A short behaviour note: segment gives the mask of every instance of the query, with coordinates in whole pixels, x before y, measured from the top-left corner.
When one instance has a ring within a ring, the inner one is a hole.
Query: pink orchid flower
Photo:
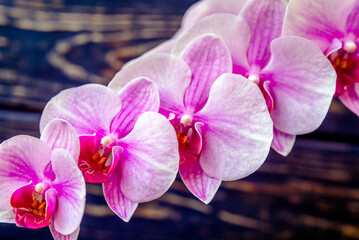
[[[166,118],[157,113],[159,106],[159,100],[158,91],[150,80],[143,78],[139,78],[134,80],[119,93],[102,85],[90,84],[63,91],[49,101],[44,110],[40,123],[40,129],[43,130],[45,125],[53,118],[65,119],[72,124],[80,136],[81,150],[78,165],[84,176],[86,182],[103,183],[104,196],[110,208],[121,218],[125,221],[129,220],[140,202],[150,201],[159,197],[166,192],[174,180],[177,174],[179,157],[177,140],[174,130]]]
[[[284,35],[295,35],[304,37],[315,42],[332,63],[337,73],[336,91],[335,96],[339,98],[349,109],[359,116],[359,22],[359,0],[353,0],[339,1],[335,0],[294,0],[289,3],[283,29]]]
[[[22,135],[16,136],[5,141],[0,146],[0,161],[1,165],[0,174],[0,187],[2,191],[0,199],[0,222],[14,223],[18,226],[33,229],[49,226],[51,232],[55,240],[66,240],[77,239],[79,232],[80,223],[84,212],[85,202],[85,183],[81,171],[77,168],[76,160],[79,155],[80,144],[78,135],[71,125],[64,120],[54,119],[45,127],[40,140],[34,137]]]
[[[258,169],[264,161],[269,151],[272,138],[272,123],[263,98],[256,85],[242,77],[232,74],[232,62],[230,53],[221,39],[213,35],[204,35],[194,40],[177,56],[164,53],[158,53],[147,56],[138,61],[134,62],[119,72],[109,84],[109,88],[121,89],[127,84],[131,84],[131,79],[142,76],[153,79],[159,91],[161,101],[160,106],[160,112],[169,119],[176,131],[179,144],[180,157],[179,170],[182,180],[190,191],[203,202],[210,203],[222,181],[236,180],[245,177]]]
[[[272,146],[277,152],[285,156],[291,151],[295,140],[295,135],[309,133],[319,127],[327,113],[334,91],[336,74],[330,63],[323,55],[318,47],[310,41],[300,37],[281,37],[281,31],[287,4],[286,1],[280,0],[263,1],[259,0],[252,0],[244,6],[239,16],[228,14],[215,14],[204,18],[179,38],[172,51],[176,55],[180,54],[192,40],[203,34],[211,33],[219,36],[224,40],[230,51],[233,63],[233,73],[242,75],[258,85],[265,99],[274,124],[274,135]]]

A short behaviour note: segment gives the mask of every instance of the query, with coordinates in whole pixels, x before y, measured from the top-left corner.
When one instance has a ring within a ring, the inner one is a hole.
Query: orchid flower
[[[359,116],[359,22],[359,0],[353,0],[339,1],[335,0],[293,0],[289,3],[287,13],[284,24],[283,31],[284,35],[296,35],[306,38],[315,42],[332,63],[337,73],[337,78],[335,96],[339,98],[349,109]]]
[[[121,218],[125,221],[129,221],[139,203],[152,200],[161,196],[171,185],[177,175],[179,157],[177,140],[174,130],[166,118],[157,113],[159,106],[159,100],[158,91],[150,80],[143,78],[139,78],[134,80],[119,93],[102,85],[90,84],[65,90],[54,97],[49,101],[44,110],[40,122],[40,130],[42,131],[48,122],[55,118],[65,119],[73,125],[80,137],[80,154],[78,165],[84,176],[85,181],[93,183],[103,183],[104,196],[110,208]]]
[[[18,226],[33,229],[49,226],[51,232],[55,240],[76,239],[79,233],[79,227],[84,212],[85,202],[85,182],[81,172],[78,168],[75,159],[78,159],[80,149],[79,138],[76,132],[68,122],[58,119],[54,119],[45,127],[40,140],[34,137],[22,135],[16,136],[5,141],[0,146],[0,162],[2,167],[0,170],[0,186],[2,193],[0,199],[0,222],[14,223]]]
[[[161,101],[159,112],[168,118],[176,131],[180,154],[179,172],[184,183],[193,194],[205,203],[210,203],[222,181],[228,181],[240,179],[250,174],[259,168],[266,158],[269,151],[272,138],[272,123],[263,98],[256,85],[242,77],[232,74],[232,61],[228,49],[222,40],[214,35],[205,35],[195,39],[177,56],[164,53],[151,54],[129,65],[117,74],[109,84],[109,88],[120,89],[131,83],[131,79],[139,77],[145,77],[153,79],[159,91]]]
[[[265,99],[274,124],[274,136],[272,146],[277,152],[285,156],[291,151],[295,140],[295,135],[308,133],[313,131],[320,125],[327,113],[334,91],[336,74],[330,63],[323,55],[318,47],[310,41],[300,37],[281,37],[281,31],[287,4],[286,1],[280,0],[263,1],[259,0],[252,0],[245,5],[238,16],[230,14],[215,14],[204,18],[179,38],[172,51],[173,54],[178,55],[186,48],[189,42],[203,34],[211,33],[220,36],[228,46],[233,63],[233,73],[242,75],[258,85]]]

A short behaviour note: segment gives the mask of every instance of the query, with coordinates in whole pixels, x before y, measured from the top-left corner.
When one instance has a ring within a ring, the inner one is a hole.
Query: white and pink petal
[[[120,91],[119,96],[122,102],[122,108],[120,111],[111,123],[110,132],[112,133],[116,133],[117,137],[121,138],[127,135],[133,128],[136,122],[140,115],[147,111],[158,112],[160,103],[159,94],[157,89],[154,83],[146,78],[140,77],[131,81]]]
[[[42,132],[47,124],[54,118],[59,118],[68,121],[76,130],[79,135],[86,134],[92,134],[96,132],[100,135],[106,136],[109,132],[110,125],[113,119],[121,109],[122,104],[117,92],[102,85],[96,84],[89,84],[64,90],[50,100],[45,107],[40,122],[40,131]]]
[[[210,89],[214,81],[221,75],[225,73],[232,73],[232,62],[230,53],[227,47],[221,38],[213,34],[203,34],[192,41],[188,45],[180,54],[181,59],[184,60],[192,71],[192,78],[184,97],[184,104],[187,111],[194,112],[200,110],[206,103]]]
[[[140,116],[134,128],[129,135],[119,141],[119,145],[124,149],[119,162],[121,170],[121,189],[126,198],[134,202],[144,202],[153,200],[164,194],[172,184],[177,174],[179,162],[178,143],[175,131],[167,119],[158,113],[148,112]]]
[[[179,172],[183,182],[192,194],[193,194],[203,202],[207,204],[212,200],[218,189],[222,181],[213,177],[211,177],[204,172],[201,167],[198,161],[197,161],[192,164],[184,165],[179,168]]]
[[[249,27],[251,31],[251,39],[247,54],[248,61],[251,66],[253,65],[258,66],[262,68],[267,64],[270,58],[270,44],[272,40],[281,36],[284,18],[286,11],[287,3],[282,0],[272,0],[268,1],[258,0],[253,0],[248,2],[242,10],[240,16],[247,22]]]
[[[198,37],[204,34],[213,34],[217,35],[222,38],[231,53],[233,65],[245,69],[249,69],[247,58],[247,52],[249,44],[251,37],[251,32],[247,23],[239,16],[231,14],[215,14],[205,18],[200,21],[190,29],[178,39],[176,44],[173,48],[172,53],[179,57],[182,52],[188,45],[192,41]]]
[[[57,208],[54,214],[54,227],[56,231],[64,235],[72,234],[79,226],[84,213],[86,189],[85,188],[85,182],[82,174],[72,156],[68,151],[61,149],[55,149],[52,154],[52,167],[56,177],[51,186],[57,190]]]
[[[289,35],[300,36],[313,41],[318,45],[323,52],[327,49],[334,38],[342,39],[346,32],[346,21],[354,6],[355,0],[337,1],[339,0],[291,0],[288,5],[287,11],[283,27],[283,35]]]
[[[109,177],[109,182],[103,184],[103,190],[105,199],[108,205],[113,212],[120,217],[123,221],[128,222],[131,218],[138,205],[138,203],[130,200],[124,195],[121,189],[121,170],[118,166],[114,171]]]
[[[267,109],[265,101],[262,94],[257,85],[238,75],[230,74],[223,74],[212,86],[207,103],[202,110],[195,115],[195,120],[203,122],[203,147],[199,162],[204,172],[208,175],[217,179],[227,181],[240,179],[254,172],[260,167],[267,157],[273,137],[273,124]]]
[[[40,139],[42,140],[50,146],[52,150],[59,148],[64,149],[70,152],[74,159],[77,161],[80,153],[80,144],[79,137],[76,131],[67,121],[60,119],[52,119],[46,126],[43,131]]]
[[[161,109],[167,111],[167,115],[170,112],[180,113],[184,108],[183,100],[185,92],[191,80],[191,76],[192,74],[190,69],[184,61],[177,57],[169,54],[161,53],[157,53],[148,55],[133,63],[128,65],[127,67],[118,72],[109,85],[109,87],[120,91],[127,83],[139,77],[146,77],[154,82],[159,92]]]
[[[336,76],[336,72],[329,61],[315,44],[305,38],[291,36],[278,38],[272,41],[271,46],[271,60],[262,72],[262,78],[270,81],[270,91],[273,98],[273,108],[271,115],[275,127],[281,131],[291,135],[303,134],[311,132],[318,128],[324,119],[327,113],[335,90]]]

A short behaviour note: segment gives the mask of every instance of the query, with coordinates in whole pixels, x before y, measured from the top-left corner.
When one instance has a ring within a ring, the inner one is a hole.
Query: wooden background
[[[223,183],[210,205],[203,204],[190,194],[180,179],[176,180],[170,191],[157,200],[140,205],[129,223],[124,223],[111,212],[104,201],[100,185],[87,184],[88,195],[86,211],[81,226],[80,239],[213,239],[225,240],[240,239],[359,239],[359,119],[335,99],[323,125],[314,133],[299,137],[291,154],[286,159],[271,151],[267,160],[260,170],[243,180]],[[43,108],[49,99],[63,89],[91,82],[107,84],[124,63],[150,49],[171,36],[178,27],[183,13],[196,0],[141,0],[137,1],[61,0],[0,0],[0,142],[15,135],[24,134],[39,136],[38,123]],[[32,230],[18,228],[12,224],[0,224],[0,239],[52,239],[48,229]]]

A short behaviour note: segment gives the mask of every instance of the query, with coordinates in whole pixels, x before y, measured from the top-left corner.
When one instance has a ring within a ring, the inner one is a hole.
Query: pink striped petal
[[[109,182],[103,184],[103,188],[104,196],[108,205],[113,212],[126,222],[128,222],[131,218],[138,205],[138,203],[130,200],[124,195],[121,189],[121,170],[118,166],[114,171],[109,177]]]
[[[296,137],[296,135],[291,135],[277,130],[274,126],[273,139],[271,146],[275,151],[283,156],[287,156],[291,151],[294,145]]]
[[[224,73],[232,73],[232,63],[230,53],[222,40],[213,34],[206,34],[194,39],[181,54],[181,58],[186,62],[192,71],[192,79],[188,88],[185,94],[184,101],[185,106],[188,111],[194,112],[199,110],[203,107],[207,100],[210,89],[213,83],[218,77]]]
[[[228,13],[236,15],[239,14],[244,5],[249,0],[220,0],[222,1],[214,0],[202,0],[192,5],[186,12],[182,20],[181,26],[180,33],[183,33],[187,31],[194,25],[202,19],[207,16],[217,13]]]
[[[44,178],[43,172],[51,160],[51,150],[49,146],[38,138],[31,137],[31,136],[20,135],[11,138],[3,142],[0,146],[0,187],[1,191],[0,204],[0,209],[4,211],[12,209],[10,205],[10,196],[16,189],[27,184],[31,181],[35,183],[41,182]]]
[[[220,185],[222,181],[215,178],[211,177],[204,172],[201,167],[197,160],[195,163],[179,167],[179,171],[182,179],[184,183],[189,190],[193,194],[203,202],[207,204],[212,200]]]
[[[124,87],[126,83],[127,83],[133,79],[143,76],[153,81],[158,89],[161,101],[161,109],[165,109],[169,112],[180,112],[184,109],[183,100],[185,92],[191,80],[191,71],[185,62],[178,57],[167,54],[159,53],[146,56],[118,72],[109,85],[110,88],[116,89],[120,89]]]
[[[184,49],[188,46],[191,41],[204,34],[209,34],[211,33],[217,35],[223,39],[230,52],[232,57],[233,65],[238,66],[242,68],[249,69],[249,67],[246,56],[251,36],[251,33],[248,24],[240,17],[235,15],[229,14],[215,14],[201,20],[186,33],[181,36],[178,40],[172,51],[173,54],[179,56]]]
[[[80,231],[80,227],[77,228],[74,232],[67,235],[64,235],[60,233],[57,231],[56,230],[53,223],[49,225],[49,227],[50,231],[54,239],[55,240],[77,240]]]
[[[252,36],[247,54],[249,64],[252,65],[258,66],[262,68],[267,64],[270,58],[270,44],[272,40],[281,36],[282,28],[284,17],[286,10],[287,3],[282,0],[272,0],[268,1],[258,0],[252,0],[245,6],[240,15],[248,24],[252,34]]]
[[[78,168],[76,163],[70,153],[62,149],[55,149],[52,154],[52,167],[56,176],[56,178],[52,185],[57,191],[57,208],[54,217],[54,227],[60,234],[67,235],[73,233],[79,226],[83,216],[85,204],[85,197],[86,193],[84,180],[81,172]]]
[[[122,109],[112,121],[110,129],[111,133],[117,132],[119,139],[127,135],[133,128],[139,116],[145,112],[149,111],[158,112],[160,103],[159,94],[157,89],[153,82],[147,79],[142,77],[143,78],[137,78],[128,83],[120,92],[119,96],[122,101]]]
[[[143,202],[150,201],[159,197],[166,192],[175,179],[178,169],[179,162],[178,143],[175,131],[167,119],[163,116],[157,113],[147,112],[140,116],[134,128],[129,135],[119,141],[119,145],[124,149],[119,163],[121,168],[121,189],[124,195],[133,202]]]
[[[59,148],[64,149],[70,152],[74,159],[77,161],[80,153],[80,146],[79,137],[76,132],[76,131],[67,121],[59,119],[52,119],[46,126],[43,131],[41,136],[41,140],[42,140],[50,146],[52,150]]]
[[[339,98],[344,105],[348,108],[354,113],[358,116],[359,116],[359,83],[355,83],[355,85],[349,89],[339,96]]]
[[[84,134],[92,134],[95,132],[101,135],[105,136],[108,134],[110,125],[113,119],[121,109],[121,101],[116,92],[104,86],[97,84],[88,84],[78,87],[64,90],[50,100],[47,104],[43,112],[40,122],[40,130],[43,131],[47,123],[56,118],[60,118],[69,122],[76,130],[79,135]]]
[[[323,54],[317,46],[310,41],[299,37],[282,37],[272,41],[271,48],[272,56],[270,62],[262,72],[263,78],[270,81],[271,94],[273,98],[274,104],[271,116],[275,127],[279,130],[286,133],[295,135],[308,133],[313,131],[319,127],[327,113],[335,90],[336,73],[330,62]]]
[[[267,157],[273,137],[273,124],[268,112],[266,104],[262,94],[257,85],[238,75],[230,74],[223,74],[212,86],[208,101],[202,110],[195,115],[195,119],[197,118],[204,122],[203,133],[203,146],[200,158],[200,164],[204,172],[210,176],[225,181],[236,180],[245,177],[258,169]]]
[[[291,0],[288,5],[287,12],[283,28],[283,35],[294,35],[303,37],[314,41],[320,48],[324,52],[330,44],[334,38],[341,39],[346,31],[346,21],[354,6],[355,0],[337,1],[339,0]]]
[[[346,27],[347,33],[352,33],[356,35],[358,38],[359,34],[359,1],[356,0],[354,5],[350,13],[350,14],[347,19],[346,23]]]

